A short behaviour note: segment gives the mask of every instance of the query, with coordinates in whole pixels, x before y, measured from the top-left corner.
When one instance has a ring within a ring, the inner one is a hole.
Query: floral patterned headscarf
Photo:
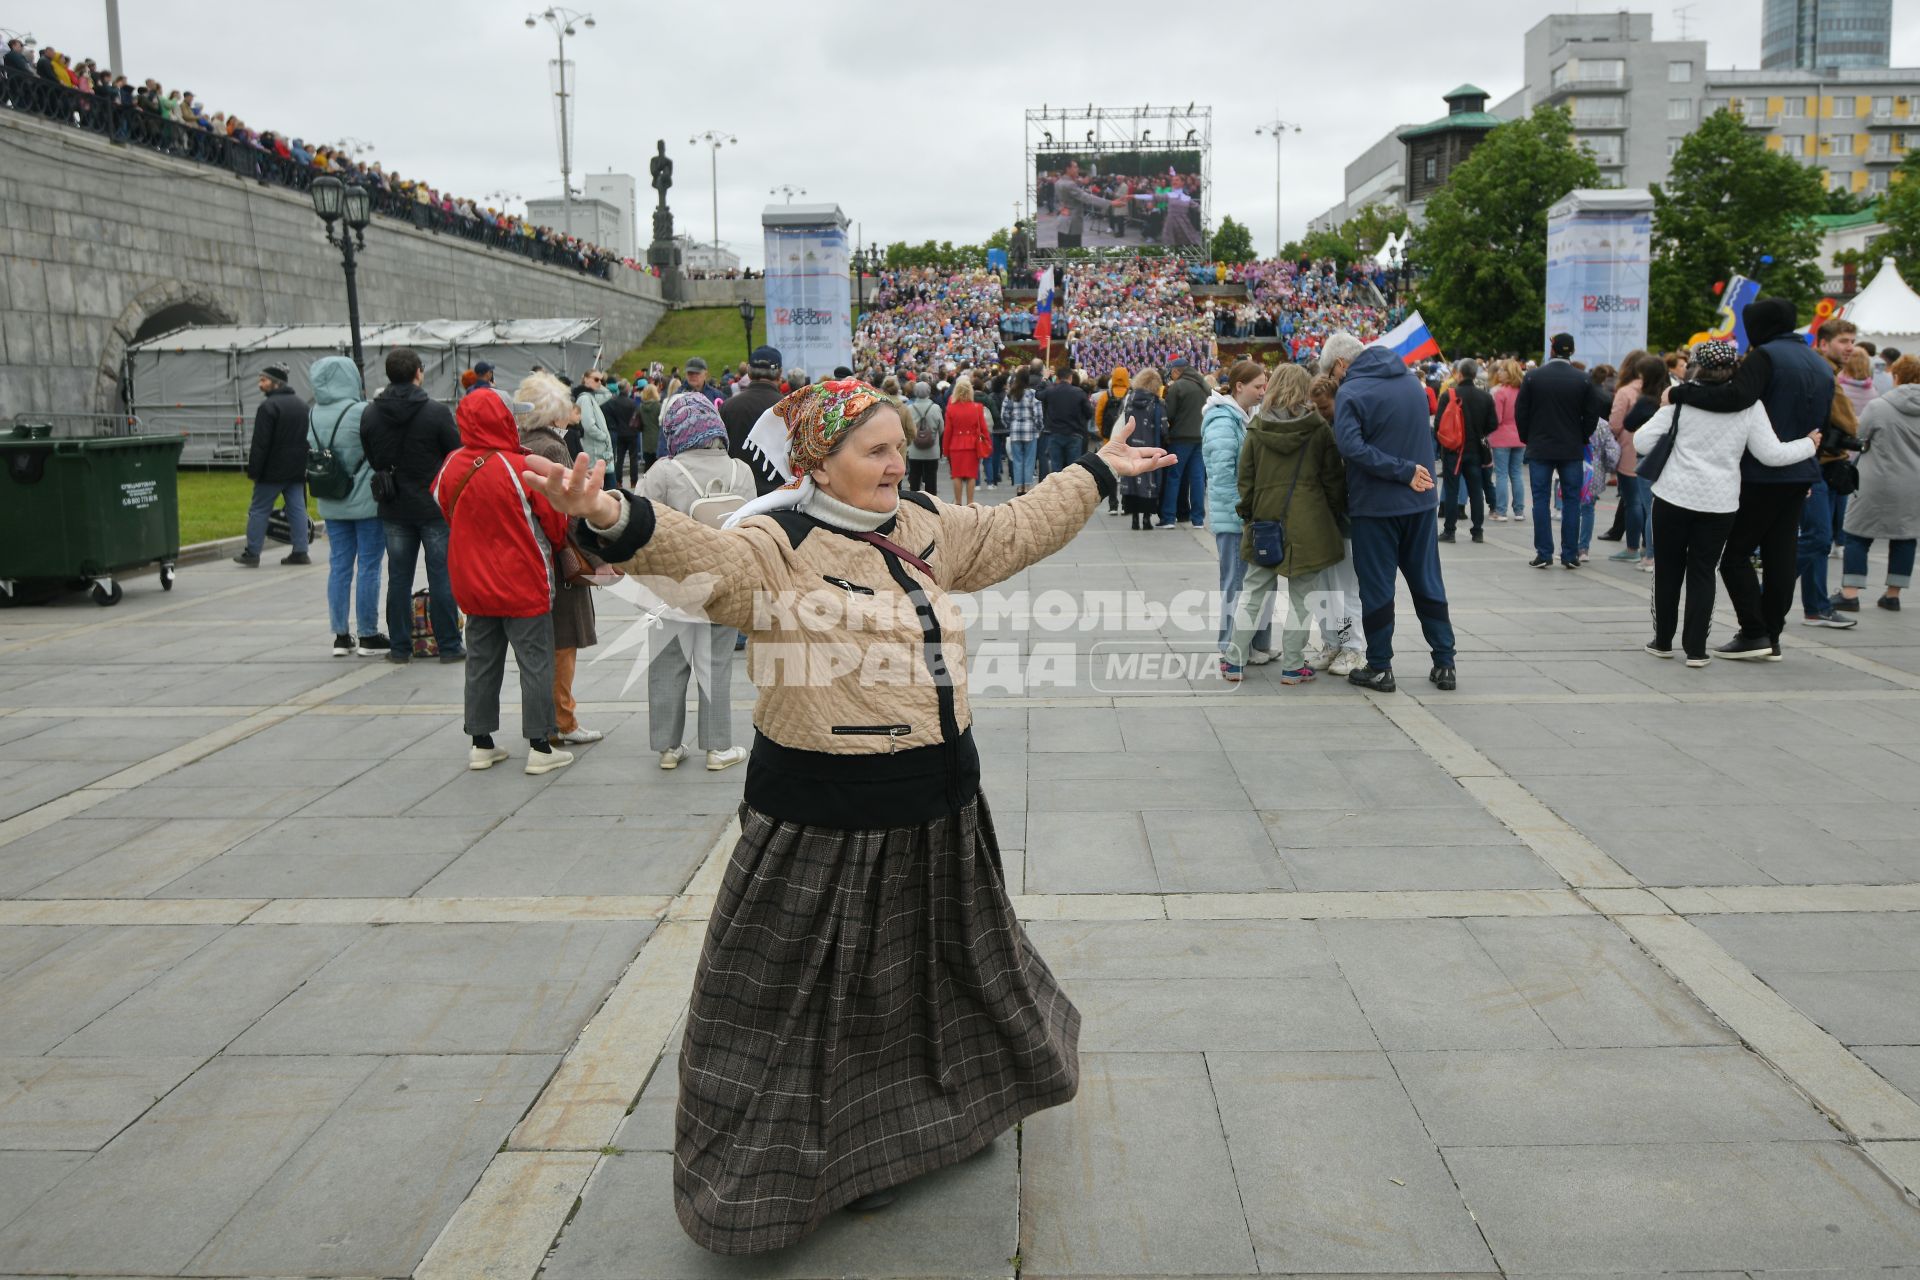
[[[899,400],[858,379],[843,379],[814,383],[793,391],[763,413],[746,438],[747,460],[765,475],[777,475],[785,484],[738,509],[726,522],[729,528],[757,514],[798,507],[814,489],[811,474],[820,468],[840,437],[874,406],[884,404],[900,405]]]

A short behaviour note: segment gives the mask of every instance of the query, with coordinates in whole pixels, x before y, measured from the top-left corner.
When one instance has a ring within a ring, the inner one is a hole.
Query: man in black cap
[[[495,379],[495,367],[490,362],[482,360],[475,363],[472,367],[475,378],[473,389],[477,389],[481,387],[497,390]]]
[[[733,457],[746,461],[755,468],[756,487],[763,495],[784,483],[746,452],[745,443],[748,433],[763,414],[780,400],[779,382],[783,361],[782,352],[770,346],[763,345],[753,350],[749,359],[747,381],[719,406],[720,415],[727,428],[729,450]]]
[[[293,551],[280,562],[289,565],[310,565],[305,483],[308,454],[308,406],[291,390],[289,369],[278,363],[264,367],[257,383],[263,399],[257,410],[244,473],[254,482],[247,523],[245,548],[232,559],[245,567],[258,567],[271,513],[277,500],[284,499]]]
[[[726,398],[722,392],[709,381],[707,362],[701,357],[695,356],[688,359],[685,366],[685,391],[691,391],[704,396],[717,405],[723,404]]]
[[[1533,498],[1535,555],[1530,566],[1547,570],[1553,563],[1551,490],[1556,477],[1560,483],[1562,508],[1561,563],[1568,570],[1579,568],[1578,536],[1581,517],[1585,446],[1599,422],[1609,417],[1611,398],[1570,362],[1576,345],[1571,334],[1560,333],[1551,337],[1549,361],[1525,376],[1514,405],[1516,428],[1524,447]]]

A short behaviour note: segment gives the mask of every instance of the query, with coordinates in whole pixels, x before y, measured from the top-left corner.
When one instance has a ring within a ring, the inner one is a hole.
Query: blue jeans
[[[1581,503],[1579,541],[1579,553],[1584,557],[1590,549],[1595,519],[1596,505],[1595,500],[1588,500]]]
[[[1353,556],[1362,603],[1368,667],[1378,671],[1392,669],[1396,573],[1405,578],[1435,666],[1455,666],[1455,636],[1450,621],[1438,552],[1436,519],[1430,510],[1400,516],[1351,518]]]
[[[1868,554],[1875,539],[1847,532],[1843,560],[1843,586],[1857,589],[1867,585],[1868,569]],[[1887,586],[1904,589],[1910,586],[1916,558],[1916,539],[1889,539]]]
[[[1205,468],[1199,441],[1175,441],[1168,446],[1177,459],[1176,464],[1162,472],[1162,499],[1160,521],[1163,525],[1175,522],[1180,497],[1184,493],[1187,498],[1191,523],[1196,528],[1203,527],[1206,517]]]
[[[1523,446],[1493,448],[1494,513],[1504,515],[1510,512],[1516,520],[1525,514],[1526,471]]]
[[[432,627],[441,655],[462,653],[462,643],[448,570],[447,555],[450,531],[446,520],[416,521],[387,520],[383,522],[388,559],[387,620],[392,653],[406,659],[412,656],[412,598],[415,570],[420,553],[424,548]]]
[[[982,459],[981,474],[983,484],[998,485],[1000,478],[1002,465],[1006,456],[1007,436],[1003,433],[995,433],[992,437],[994,446],[992,451]]]
[[[1039,436],[1040,456],[1040,473],[1042,478],[1063,470],[1086,452],[1085,435],[1050,432]]]
[[[1828,559],[1831,551],[1833,518],[1831,490],[1822,478],[1812,485],[1802,509],[1797,554],[1797,569],[1799,574],[1803,611],[1810,616],[1828,613],[1832,608],[1828,590]]]
[[[1247,565],[1241,554],[1242,533],[1214,533],[1219,561],[1219,572],[1222,606],[1218,645],[1224,653],[1233,630],[1234,612],[1243,588]],[[1264,651],[1272,651],[1271,611],[1260,620],[1261,626],[1252,639],[1252,648]]]
[[[1561,502],[1561,559],[1564,564],[1577,562],[1581,512],[1580,492],[1584,479],[1583,459],[1576,459],[1553,462],[1530,460],[1528,465],[1534,510],[1533,522],[1536,557],[1551,560],[1554,552],[1552,531],[1553,513],[1551,499],[1554,479],[1559,479]]]
[[[1623,522],[1623,534],[1625,549],[1638,552],[1643,541],[1646,519],[1643,508],[1645,494],[1636,476],[1621,475],[1617,477],[1619,501]]]
[[[373,636],[379,633],[381,560],[385,544],[384,524],[378,517],[327,520],[329,551],[328,608],[331,629],[335,635]],[[348,612],[350,593],[354,604],[355,628],[349,633]]]
[[[309,529],[304,481],[277,483],[256,481],[253,485],[246,526],[246,553],[256,557],[261,553],[266,537],[269,517],[276,503],[283,495],[289,522],[292,550],[299,554],[307,554],[309,547]]]
[[[1011,465],[1012,482],[1016,487],[1025,488],[1033,485],[1038,439],[1014,440],[1010,438],[1008,442],[1008,454]]]

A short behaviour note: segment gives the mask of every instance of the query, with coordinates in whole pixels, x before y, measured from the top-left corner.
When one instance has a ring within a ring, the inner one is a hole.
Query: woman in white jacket
[[[1655,636],[1645,649],[1656,657],[1671,658],[1683,584],[1686,596],[1685,619],[1680,631],[1687,667],[1705,667],[1711,659],[1706,648],[1715,595],[1715,572],[1739,505],[1741,458],[1750,451],[1765,466],[1784,466],[1814,456],[1814,437],[1782,443],[1776,436],[1764,408],[1757,403],[1740,412],[1723,414],[1663,405],[1632,437],[1644,476],[1645,461],[1656,444],[1671,431],[1675,435],[1663,468],[1651,485],[1655,558],[1653,607]],[[1709,341],[1692,348],[1699,381],[1723,381],[1731,378],[1740,361],[1737,349],[1731,342]],[[1777,644],[1769,660],[1780,659]]]

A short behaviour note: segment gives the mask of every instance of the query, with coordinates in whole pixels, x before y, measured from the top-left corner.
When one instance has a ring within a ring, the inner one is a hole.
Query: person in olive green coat
[[[1301,366],[1289,364],[1276,369],[1261,407],[1249,424],[1240,455],[1237,510],[1243,523],[1241,554],[1249,564],[1222,670],[1229,682],[1240,679],[1256,624],[1281,577],[1287,583],[1288,607],[1281,629],[1281,683],[1298,685],[1315,677],[1304,657],[1311,619],[1309,606],[1320,572],[1345,558],[1338,517],[1346,507],[1346,467],[1337,449],[1330,425],[1312,408],[1308,393],[1312,379]],[[1256,563],[1254,521],[1282,521],[1285,533],[1285,555],[1277,566]]]
[[[641,421],[642,453],[645,466],[650,468],[658,458],[662,403],[660,389],[649,379],[642,388],[638,397],[638,411]]]

